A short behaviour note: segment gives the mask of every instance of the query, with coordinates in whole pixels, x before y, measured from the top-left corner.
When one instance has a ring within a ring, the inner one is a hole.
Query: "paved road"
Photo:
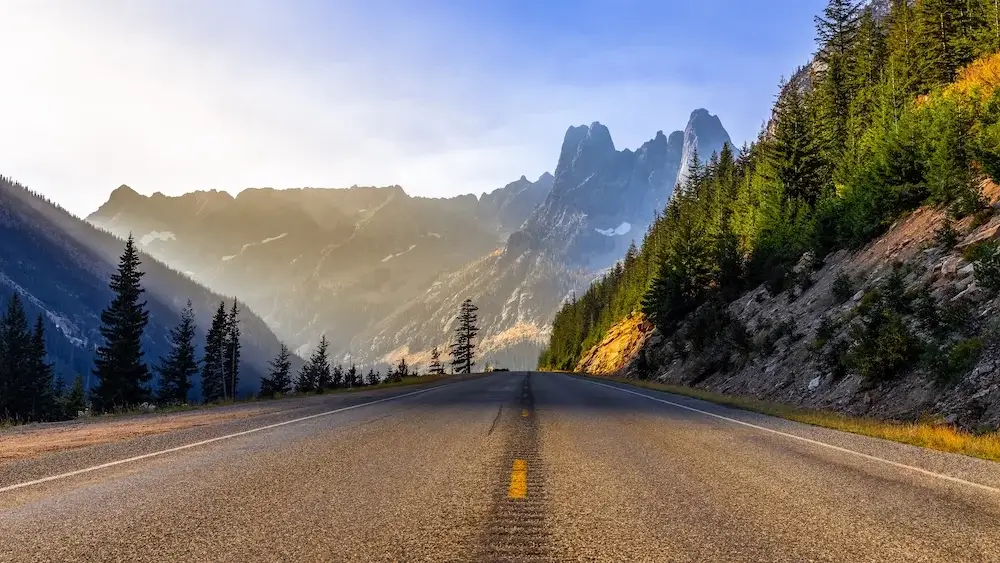
[[[789,561],[1000,561],[1000,465],[796,424],[665,394],[556,374],[501,373],[443,385],[286,401],[268,415],[0,465],[0,561]],[[90,467],[150,453],[146,458],[87,471]],[[185,445],[239,433],[245,433],[189,448]],[[17,486],[83,469],[78,474]]]

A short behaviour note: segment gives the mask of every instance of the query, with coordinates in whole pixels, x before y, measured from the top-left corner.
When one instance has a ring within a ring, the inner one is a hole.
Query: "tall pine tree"
[[[444,374],[444,365],[441,363],[440,358],[441,354],[437,346],[432,349],[431,356],[432,360],[429,367],[429,373],[432,375],[439,375]]]
[[[201,378],[201,386],[203,399],[205,403],[215,402],[226,398],[225,389],[226,336],[229,318],[226,311],[224,300],[219,305],[207,334],[202,363]]]
[[[27,418],[36,421],[52,420],[58,416],[54,392],[53,370],[51,364],[46,361],[45,333],[43,316],[39,314],[32,332],[31,343],[28,352],[28,371],[29,377],[26,386],[30,392],[31,408]]]
[[[820,99],[821,129],[829,160],[835,162],[845,147],[848,134],[849,111],[854,92],[852,77],[854,70],[853,45],[860,25],[861,7],[855,0],[830,0],[822,15],[815,18],[818,48],[816,57],[821,69],[817,91]]]
[[[479,330],[476,313],[478,309],[469,298],[461,304],[459,313],[456,318],[455,339],[451,347],[452,353],[452,366],[457,373],[471,373],[472,367],[475,363],[474,353],[475,343],[475,338]]]
[[[322,391],[328,388],[332,385],[332,377],[330,364],[328,356],[328,342],[324,333],[317,348],[313,352],[309,360],[303,367],[300,372],[296,386],[297,392],[303,392]]]
[[[162,359],[157,369],[160,376],[160,383],[158,397],[161,402],[169,404],[181,404],[187,402],[192,385],[193,378],[199,371],[194,341],[196,333],[195,317],[191,301],[189,300],[181,315],[180,323],[170,331],[170,342],[171,348],[166,357]]]
[[[264,397],[273,397],[279,394],[286,394],[292,389],[290,352],[286,345],[282,342],[278,355],[269,363],[270,369],[269,375],[261,380],[260,396]]]
[[[0,321],[0,417],[4,420],[24,420],[26,408],[25,399],[30,378],[30,364],[28,352],[31,341],[31,336],[28,330],[26,314],[19,294],[15,292],[8,301],[6,309]]]
[[[241,333],[239,323],[239,317],[240,311],[238,302],[235,298],[226,321],[224,344],[223,378],[225,389],[224,395],[235,400],[238,393],[239,371],[241,345],[240,341]]]
[[[125,250],[120,260],[117,272],[112,275],[110,285],[114,297],[108,308],[102,312],[100,332],[105,341],[98,347],[93,374],[98,378],[92,393],[92,400],[96,410],[107,411],[116,408],[136,405],[149,401],[151,393],[149,386],[151,375],[149,369],[143,359],[142,338],[149,319],[145,301],[140,301],[145,290],[141,287],[141,280],[144,274],[139,268],[141,261],[133,238],[130,234],[126,242]]]

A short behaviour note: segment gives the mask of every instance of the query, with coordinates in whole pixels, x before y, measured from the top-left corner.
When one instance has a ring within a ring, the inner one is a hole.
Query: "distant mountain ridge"
[[[403,355],[425,366],[432,346],[447,348],[453,317],[461,300],[470,296],[480,308],[484,359],[513,367],[533,367],[558,304],[623,255],[630,241],[640,238],[656,212],[664,207],[684,169],[685,161],[696,149],[706,157],[730,140],[717,117],[697,109],[684,129],[665,136],[661,131],[637,150],[617,150],[607,128],[599,123],[568,128],[553,175],[545,172],[535,182],[523,177],[489,193],[436,199],[411,197],[399,186],[280,190],[247,189],[235,197],[219,192],[194,192],[178,197],[142,196],[123,186],[87,220],[116,234],[135,232],[144,249],[208,286],[243,297],[281,337],[304,354],[326,333],[339,360],[388,363]]]

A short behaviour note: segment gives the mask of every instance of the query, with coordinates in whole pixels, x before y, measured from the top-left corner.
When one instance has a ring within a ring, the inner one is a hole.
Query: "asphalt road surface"
[[[0,561],[693,561],[887,561],[1000,561],[1000,465],[793,423],[661,393],[558,374],[497,373],[463,381],[278,402],[276,413],[0,464]]]

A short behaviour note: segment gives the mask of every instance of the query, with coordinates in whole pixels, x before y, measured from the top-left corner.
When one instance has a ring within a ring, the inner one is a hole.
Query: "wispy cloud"
[[[765,115],[778,75],[768,67],[739,93],[732,88],[748,76],[731,72],[734,64],[786,65],[790,57],[805,58],[803,37],[793,37],[777,59],[774,51],[756,54],[710,38],[658,37],[647,30],[618,30],[610,17],[600,29],[600,10],[621,10],[619,2],[587,4],[592,20],[568,22],[534,3],[496,3],[493,11],[475,11],[480,2],[412,2],[375,0],[365,2],[165,0],[161,2],[10,0],[0,21],[0,73],[6,80],[0,95],[0,121],[7,131],[0,138],[0,171],[46,194],[80,215],[94,210],[118,184],[127,183],[142,192],[182,193],[196,189],[224,189],[233,193],[250,186],[329,186],[402,184],[411,194],[434,196],[491,190],[523,174],[534,176],[553,167],[566,126],[598,120],[610,126],[618,146],[636,146],[659,129],[681,128],[692,108],[705,106],[720,114],[735,139],[749,138]],[[685,44],[699,52],[681,52]]]

